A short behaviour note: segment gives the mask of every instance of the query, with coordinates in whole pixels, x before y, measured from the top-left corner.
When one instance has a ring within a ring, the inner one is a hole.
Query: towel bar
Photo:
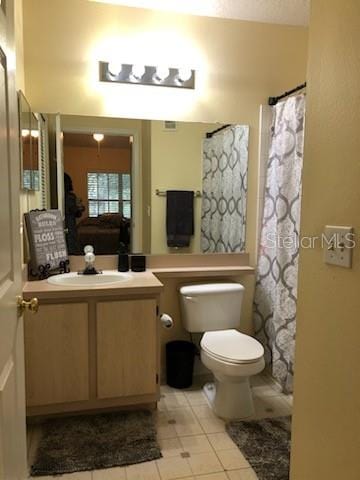
[[[156,188],[155,193],[158,196],[166,196],[166,191],[161,190],[157,189]],[[194,197],[202,197],[202,192],[198,190],[194,192]]]

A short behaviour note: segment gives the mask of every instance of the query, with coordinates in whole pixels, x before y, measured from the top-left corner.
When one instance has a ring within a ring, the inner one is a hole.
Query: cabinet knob
[[[34,297],[28,301],[24,300],[21,296],[17,296],[17,304],[19,315],[23,314],[25,310],[27,310],[33,313],[37,313],[37,312],[39,308],[39,303],[38,299]]]

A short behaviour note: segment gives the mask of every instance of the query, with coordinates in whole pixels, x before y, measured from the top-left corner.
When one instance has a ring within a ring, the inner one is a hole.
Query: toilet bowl
[[[214,383],[205,385],[204,391],[214,412],[220,417],[226,419],[245,418],[250,416],[254,413],[254,409],[249,377],[260,373],[265,367],[263,346],[255,339],[236,330],[240,325],[240,315],[244,289],[242,285],[234,283],[220,283],[216,284],[188,285],[180,288],[182,316],[184,327],[191,332],[204,332],[200,345],[201,362],[214,374]]]
[[[207,368],[213,372],[215,380],[214,385],[206,385],[204,391],[215,413],[219,416],[226,419],[245,418],[253,415],[254,409],[249,377],[259,373],[265,368],[264,350],[261,344],[251,337],[232,329],[223,331],[205,332],[201,342],[201,361]]]

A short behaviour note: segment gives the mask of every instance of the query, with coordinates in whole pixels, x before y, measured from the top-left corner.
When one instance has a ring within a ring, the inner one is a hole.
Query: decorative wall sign
[[[62,216],[60,210],[34,210],[24,214],[30,252],[30,259],[31,275],[43,278],[49,276],[50,272],[55,270],[67,271],[68,260],[68,256]]]

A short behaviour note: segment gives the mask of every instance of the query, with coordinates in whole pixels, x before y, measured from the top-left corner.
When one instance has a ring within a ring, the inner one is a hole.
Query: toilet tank
[[[241,284],[235,283],[214,283],[210,284],[199,284],[183,286],[180,289],[180,298],[183,327],[190,332],[202,332],[239,328],[240,324],[241,307],[245,288]]]

